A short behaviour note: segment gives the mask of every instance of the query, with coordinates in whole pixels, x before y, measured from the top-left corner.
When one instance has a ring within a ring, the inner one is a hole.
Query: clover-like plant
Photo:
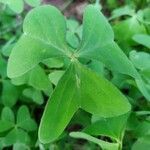
[[[83,33],[82,40],[79,47],[76,49],[71,48],[66,41],[66,24],[65,19],[58,9],[52,6],[47,5],[38,7],[29,12],[24,21],[23,28],[23,33],[13,50],[8,61],[8,68],[7,73],[10,78],[15,78],[23,75],[33,69],[38,65],[51,58],[63,58],[68,60],[68,67],[64,74],[58,83],[54,91],[48,101],[42,117],[39,129],[39,138],[41,142],[46,143],[56,140],[63,131],[73,116],[76,111],[80,108],[94,115],[101,117],[111,117],[121,115],[129,112],[131,108],[126,97],[111,83],[106,79],[87,68],[83,60],[96,60],[105,64],[108,68],[130,76],[136,79],[137,83],[142,82],[140,77],[133,65],[114,41],[114,34],[112,29],[107,20],[100,11],[97,5],[89,5],[85,10],[83,18]],[[147,97],[150,96],[146,92],[143,86],[140,90],[145,92]]]

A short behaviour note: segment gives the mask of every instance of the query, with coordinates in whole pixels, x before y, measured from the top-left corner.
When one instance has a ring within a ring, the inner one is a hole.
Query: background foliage
[[[45,3],[55,5],[67,16],[66,20],[67,24],[67,31],[66,35],[67,43],[73,49],[77,48],[82,38],[82,32],[83,28],[82,21],[83,10],[88,3],[94,3],[94,1],[52,1],[24,0],[0,0],[0,94],[0,149],[5,149],[5,148],[17,150],[24,149],[39,149],[43,150],[50,149],[64,149],[68,150],[73,149],[85,150],[108,149],[112,150],[118,149],[131,150],[148,150],[150,146],[150,102],[150,56],[149,52],[150,48],[150,0],[127,0],[121,1],[111,0],[101,1],[101,9],[102,11],[108,19],[113,29],[115,41],[130,60],[140,75],[142,83],[129,76],[130,74],[129,68],[119,68],[119,60],[111,56],[111,64],[118,61],[118,66],[107,66],[104,58],[102,62],[96,61],[98,60],[88,62],[84,60],[81,61],[99,75],[106,78],[114,84],[128,99],[132,107],[132,112],[117,117],[101,118],[95,115],[92,115],[85,111],[79,109],[75,114],[71,121],[61,136],[56,141],[49,144],[42,144],[38,139],[38,128],[43,111],[48,98],[53,91],[59,80],[68,66],[68,60],[54,58],[46,61],[39,65],[22,76],[10,79],[7,75],[7,60],[12,50],[22,33],[22,27],[24,19],[29,10]],[[96,37],[97,30],[96,28],[93,37],[90,42]],[[117,67],[120,73],[110,67]],[[110,31],[107,35],[111,38]],[[127,75],[121,74],[128,71]],[[95,55],[90,56],[97,59]],[[66,78],[70,77],[68,74]],[[89,48],[90,44],[86,47]],[[88,71],[84,71],[88,74]]]

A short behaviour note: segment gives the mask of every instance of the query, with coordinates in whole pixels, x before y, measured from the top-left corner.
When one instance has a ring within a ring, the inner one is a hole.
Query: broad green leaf
[[[35,121],[30,117],[30,114],[28,108],[25,106],[21,106],[18,111],[17,116],[17,126],[28,131],[32,131],[36,130],[37,126]]]
[[[25,0],[25,2],[29,5],[33,7],[37,7],[36,6],[40,5],[41,1],[42,0]]]
[[[48,76],[46,75],[44,70],[39,66],[37,66],[31,70],[23,75],[16,78],[14,78],[13,77],[12,82],[14,85],[18,85],[27,84],[35,88],[36,89],[41,90],[45,90],[49,88],[50,85],[51,87],[51,84],[49,80],[48,81]]]
[[[71,131],[70,136],[75,138],[84,139],[92,142],[99,145],[102,149],[111,150],[118,150],[119,146],[119,144],[117,143],[111,143],[98,139],[87,134],[82,132],[72,132]]]
[[[97,48],[101,42],[102,47],[103,46],[107,44],[114,39],[114,35],[113,31],[111,27],[104,16],[103,15],[96,6],[90,5],[86,7],[83,18],[83,33],[81,45],[79,51],[84,52],[89,52],[94,51],[93,49]],[[96,37],[95,33],[102,37],[97,38],[97,35]]]
[[[74,63],[76,64],[71,64],[71,65],[60,80],[58,84],[46,106],[41,122],[39,130],[39,138],[43,143],[47,143],[56,139],[63,131],[69,122],[74,113],[76,112],[78,108],[81,108],[88,112],[104,117],[108,117],[120,115],[126,113],[131,110],[130,109],[130,105],[127,100],[112,84],[102,77],[99,76],[77,62]]]
[[[85,110],[90,113],[98,115],[102,117],[110,117],[119,115],[127,113],[130,109],[131,107],[127,99],[116,87],[103,77],[99,75],[96,74],[89,69],[78,63],[77,62],[75,66],[76,68],[76,79],[79,95],[80,100],[80,104],[81,108]]]
[[[150,36],[145,34],[137,34],[133,36],[133,40],[138,43],[143,45],[144,46],[145,46],[150,49]]]
[[[77,93],[76,79],[74,75],[74,67],[72,66],[71,65],[60,80],[50,99],[49,99],[45,108],[44,113],[42,117],[39,129],[39,137],[40,141],[44,143],[48,143],[51,141],[56,140],[56,139],[63,131],[71,119],[73,115],[77,110],[79,106],[78,105],[79,97],[77,97]]]
[[[66,28],[65,20],[61,13],[54,7],[49,5],[45,6],[41,6],[34,9],[29,12],[24,21],[23,28],[24,33],[12,51],[12,52],[9,58],[8,65],[8,76],[12,78],[14,78],[20,76],[24,74],[46,59],[56,57],[62,57],[65,55],[70,55],[70,51],[66,48],[65,36]]]
[[[77,53],[81,58],[84,57],[82,58],[94,59],[102,62],[108,67],[112,69],[121,73],[130,75],[130,76],[134,77],[136,76],[136,72],[132,64],[125,55],[115,42],[113,42],[114,38],[113,30],[112,29],[108,22],[101,12],[93,6],[91,5],[87,7],[84,14],[83,23],[83,36],[81,45],[79,50]],[[96,36],[99,35],[99,37]]]
[[[117,141],[115,142],[120,141],[121,143],[121,139],[122,140],[125,128],[128,116],[128,114],[125,114],[120,116],[108,118],[100,118],[100,117],[95,115],[95,116],[92,117],[95,121],[90,125],[83,130],[85,132],[91,135],[97,136],[101,135],[108,136],[115,139]]]

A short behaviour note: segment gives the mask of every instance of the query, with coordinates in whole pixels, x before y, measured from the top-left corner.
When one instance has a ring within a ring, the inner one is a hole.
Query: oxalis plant
[[[95,132],[91,133],[92,126],[85,129],[84,132],[72,132],[70,135],[76,138],[82,138],[87,139],[100,145],[104,149],[121,149],[122,145],[123,132],[124,126],[119,127],[115,125],[126,121],[131,108],[127,98],[110,82],[103,76],[99,75],[88,67],[88,62],[95,60],[102,63],[111,70],[130,76],[135,79],[137,85],[147,100],[150,100],[150,92],[145,88],[145,84],[131,62],[114,41],[114,34],[112,29],[107,20],[101,12],[97,4],[95,5],[88,5],[84,11],[83,20],[83,31],[81,43],[78,48],[74,49],[67,44],[66,37],[66,22],[64,17],[58,9],[49,5],[40,6],[30,11],[25,18],[23,25],[23,33],[13,49],[9,58],[7,72],[9,78],[14,79],[22,77],[46,61],[50,61],[52,58],[63,59],[67,64],[67,69],[59,81],[54,91],[51,95],[46,105],[40,124],[38,134],[40,142],[47,143],[57,140],[64,130],[77,110],[82,109],[92,114],[93,116],[93,122],[96,122],[95,126],[100,129]],[[95,135],[104,134],[114,138],[113,143],[106,142],[93,137],[89,134]],[[109,128],[109,123],[115,128],[119,130],[117,135],[111,134],[111,130]],[[105,118],[104,120],[102,119],[99,122],[99,118]],[[107,123],[105,121],[110,118]]]

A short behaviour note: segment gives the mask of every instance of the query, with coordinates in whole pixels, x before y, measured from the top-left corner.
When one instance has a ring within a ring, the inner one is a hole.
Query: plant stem
[[[122,141],[121,143],[120,141],[118,150],[122,150]]]

